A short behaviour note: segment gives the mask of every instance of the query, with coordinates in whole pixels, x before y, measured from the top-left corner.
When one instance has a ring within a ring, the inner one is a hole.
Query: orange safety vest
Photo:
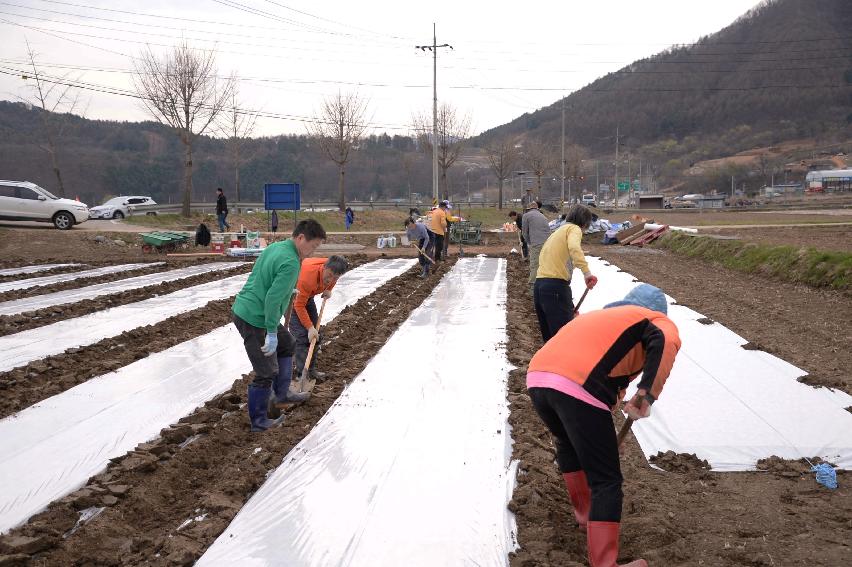
[[[663,313],[632,305],[626,305],[586,313],[577,317],[567,324],[534,355],[529,365],[528,372],[541,371],[559,375],[580,385],[597,399],[612,407],[619,397],[619,393],[641,372],[640,388],[644,388],[656,399],[669,375],[681,343],[676,325]]]

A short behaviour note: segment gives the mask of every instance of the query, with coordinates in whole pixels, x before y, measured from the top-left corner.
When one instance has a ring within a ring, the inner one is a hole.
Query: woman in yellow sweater
[[[574,308],[570,285],[571,274],[576,267],[583,272],[587,288],[592,289],[598,280],[590,271],[581,246],[582,235],[592,221],[592,212],[584,205],[573,205],[568,211],[565,224],[551,234],[542,247],[539,258],[539,265],[533,290],[534,303],[543,339],[545,343],[574,317]]]

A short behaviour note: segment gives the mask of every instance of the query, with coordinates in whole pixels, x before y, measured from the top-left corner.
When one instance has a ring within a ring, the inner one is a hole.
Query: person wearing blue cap
[[[528,367],[527,388],[535,410],[553,436],[557,463],[567,489],[579,527],[587,533],[589,562],[592,567],[617,567],[618,548],[623,496],[618,444],[612,417],[613,408],[623,397],[629,383],[641,374],[636,393],[623,407],[629,418],[636,420],[650,416],[652,403],[658,398],[669,375],[681,345],[677,327],[667,316],[667,301],[661,290],[648,284],[641,284],[629,292],[622,300],[606,305],[603,309],[579,315],[560,329],[533,357]],[[637,559],[620,567],[647,567],[647,561]]]

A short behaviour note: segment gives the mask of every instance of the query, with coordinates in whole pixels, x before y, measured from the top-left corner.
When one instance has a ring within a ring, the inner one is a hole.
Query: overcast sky
[[[231,0],[131,1],[127,0],[0,0],[0,73],[0,91],[1,99],[16,100],[27,95],[27,82],[14,72],[25,68],[27,39],[47,75],[66,76],[98,88],[132,91],[133,60],[146,45],[162,53],[182,37],[194,47],[216,49],[220,75],[239,74],[242,106],[289,118],[261,118],[256,136],[306,132],[303,119],[313,117],[323,96],[355,89],[370,101],[370,116],[377,131],[409,134],[412,113],[431,110],[432,54],[415,49],[415,45],[432,43],[432,22],[437,23],[438,43],[450,43],[454,50],[440,49],[438,60],[438,97],[471,114],[475,132],[483,131],[543,106],[636,59],[651,55],[673,44],[689,43],[724,27],[757,4],[757,0],[601,0],[594,2],[529,0],[515,3],[435,0],[431,2],[380,1]],[[84,90],[88,118],[138,121],[149,118],[135,98]]]

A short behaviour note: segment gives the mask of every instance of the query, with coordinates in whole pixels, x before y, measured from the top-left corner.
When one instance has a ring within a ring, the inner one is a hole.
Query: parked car
[[[583,194],[581,200],[582,204],[588,206],[596,207],[596,194]]]
[[[135,207],[143,205],[155,205],[157,204],[152,198],[144,196],[121,196],[110,199],[102,205],[90,208],[91,219],[122,219],[131,215]],[[150,211],[145,214],[157,215],[155,211]]]
[[[68,230],[75,224],[85,222],[89,217],[89,209],[84,203],[74,200],[57,197],[45,189],[33,183],[24,181],[12,181],[0,180],[0,219],[5,220],[48,222],[53,223],[55,227],[61,230]]]

